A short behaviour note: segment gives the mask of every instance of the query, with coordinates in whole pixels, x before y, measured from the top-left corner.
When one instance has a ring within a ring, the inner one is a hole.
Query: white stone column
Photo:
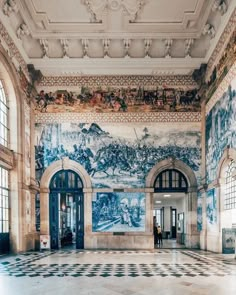
[[[197,230],[197,194],[196,189],[191,189],[191,187],[187,197],[187,203],[186,222],[186,227],[185,244],[187,248],[199,248],[200,240],[199,236],[199,232]]]

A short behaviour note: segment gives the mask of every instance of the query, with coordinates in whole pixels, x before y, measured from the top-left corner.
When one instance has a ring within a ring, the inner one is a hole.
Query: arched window
[[[82,190],[83,186],[83,184],[79,176],[74,172],[70,170],[62,170],[58,172],[53,176],[53,177],[50,184],[50,190],[55,191],[60,190],[58,191],[64,190],[68,191],[73,190]]]
[[[8,128],[8,107],[7,100],[3,86],[1,79],[0,82],[0,144],[1,144],[6,147],[8,146],[9,129]]]
[[[160,173],[157,177],[155,181],[154,188],[155,192],[166,192],[164,191],[171,192],[187,192],[188,186],[186,178],[182,173],[177,170],[173,169],[169,169]]]
[[[234,178],[233,177],[233,172],[235,172],[236,168],[236,162],[233,160],[232,159],[228,165],[226,172],[226,187],[225,196],[224,207],[226,210],[235,209],[236,207],[236,179]]]

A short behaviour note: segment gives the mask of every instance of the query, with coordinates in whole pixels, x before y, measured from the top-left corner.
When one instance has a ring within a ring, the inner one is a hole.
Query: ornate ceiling
[[[162,75],[191,74],[193,70],[200,67],[201,63],[207,63],[218,41],[236,6],[236,0],[85,0],[0,0],[1,7],[0,20],[13,40],[16,46],[27,64],[32,64],[46,76],[53,75],[118,75],[134,75],[138,74],[147,75]]]

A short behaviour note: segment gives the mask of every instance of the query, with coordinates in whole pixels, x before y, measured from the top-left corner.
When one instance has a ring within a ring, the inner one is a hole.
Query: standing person
[[[163,245],[162,238],[162,230],[160,225],[158,225],[157,230],[157,245],[158,243],[161,247]]]
[[[156,221],[156,216],[154,216],[153,219],[153,228],[154,242],[154,246],[157,244],[158,240],[157,228]]]

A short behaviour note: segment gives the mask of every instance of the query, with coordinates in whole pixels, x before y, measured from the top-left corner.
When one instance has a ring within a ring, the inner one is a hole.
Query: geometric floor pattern
[[[128,277],[130,278],[143,277],[149,278],[154,277],[162,277],[160,278],[171,277],[179,278],[188,277],[208,277],[213,276],[218,277],[233,276],[236,282],[236,260],[232,259],[232,256],[220,255],[202,251],[180,250],[164,250],[142,251],[89,251],[74,250],[70,251],[57,251],[35,252],[29,252],[15,256],[6,256],[0,258],[0,277],[4,276],[20,278],[25,277],[40,277],[44,278],[59,277],[73,277],[71,278],[86,277],[90,278],[97,277],[108,278],[112,277],[121,278]]]

